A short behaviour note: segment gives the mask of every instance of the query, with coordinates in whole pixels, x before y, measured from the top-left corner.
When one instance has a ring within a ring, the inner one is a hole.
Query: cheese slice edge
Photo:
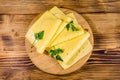
[[[53,14],[48,11],[47,11],[34,23],[33,24],[29,30],[28,31],[26,35],[24,36],[30,41],[31,45],[35,39],[34,38],[34,33],[38,33],[40,31],[44,31],[44,34],[43,39],[38,41],[37,44],[33,45],[38,49],[36,50],[40,53],[43,53],[45,49],[49,43],[51,39],[55,33],[58,28],[58,27],[61,23],[62,21],[54,16]]]
[[[58,61],[60,65],[61,65],[63,69],[68,69],[69,68],[76,63],[85,56],[92,51],[92,47],[93,48],[90,42],[89,41],[88,39],[81,47],[72,57],[68,62],[68,63],[63,62],[59,61]]]

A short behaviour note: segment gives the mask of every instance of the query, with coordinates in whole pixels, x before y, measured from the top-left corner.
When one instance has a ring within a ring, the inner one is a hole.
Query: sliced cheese
[[[68,23],[72,20],[71,17],[65,15],[60,9],[55,6],[56,7],[53,7],[50,11],[54,16],[62,20],[62,22],[58,29],[54,35],[54,36],[49,44],[50,45],[53,41],[60,33]]]
[[[71,58],[67,63],[59,61],[58,61],[60,65],[61,65],[63,69],[66,69],[72,66],[73,65],[82,58],[92,51],[92,46],[89,41],[88,39],[81,47]]]
[[[72,20],[71,17],[65,15],[60,9],[55,6],[56,7],[54,7],[51,9],[50,10],[51,13],[58,18],[68,23],[69,22]]]
[[[67,16],[72,18],[72,20],[75,25],[75,27],[79,28],[79,31],[74,31],[74,32],[71,30],[67,31],[66,27],[64,25],[64,28],[62,32],[55,38],[54,37],[54,41],[50,43],[52,44],[49,46],[53,46],[60,43],[71,39],[84,33],[84,32],[83,28],[79,25],[73,13],[69,13],[68,15],[67,13]]]
[[[65,15],[60,9],[55,6],[56,7],[54,7],[51,9],[49,11],[56,16],[56,17],[61,19],[62,17],[63,19],[63,15]],[[59,14],[60,14],[60,15],[59,16]]]
[[[68,31],[65,27],[63,30],[55,39],[51,44],[50,46],[53,46],[60,43],[71,39],[81,35],[85,32],[84,31],[80,25],[74,25],[80,30],[78,31],[74,31],[70,30]]]
[[[66,15],[71,18],[72,18],[72,19],[74,23],[74,24],[78,24],[77,20],[74,15],[73,13],[70,13]]]
[[[43,39],[38,41],[37,44],[33,45],[38,49],[36,50],[40,53],[43,53],[48,44],[55,33],[62,21],[54,16],[53,14],[48,11],[47,11],[33,24],[27,33],[25,37],[28,39],[31,44],[34,42],[35,38],[34,37],[34,33],[37,33],[41,31],[44,31],[44,34]]]
[[[80,48],[83,44],[88,38],[90,35],[89,33],[85,31],[85,33],[79,36],[65,42],[63,42],[54,46],[56,49],[59,48],[63,49],[65,51],[59,55],[61,56],[61,57],[66,64],[71,58]]]

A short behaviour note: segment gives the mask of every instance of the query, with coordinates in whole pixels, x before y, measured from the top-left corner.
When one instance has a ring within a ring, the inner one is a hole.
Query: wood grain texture
[[[56,0],[27,0],[16,0],[12,1],[8,0],[0,0],[0,52],[0,80],[69,80],[119,80],[120,78],[120,27],[120,13],[119,15],[120,9],[120,1],[118,0],[63,0],[65,1],[61,0],[60,1]],[[24,37],[25,34],[28,26],[32,19],[39,13],[50,8],[55,5],[56,5],[60,7],[68,8],[72,10],[74,10],[82,14],[86,20],[87,20],[91,27],[93,31],[95,39],[95,42],[94,51],[87,63],[81,69],[74,73],[67,75],[61,76],[51,75],[43,72],[36,68],[31,62],[25,50]]]
[[[33,67],[32,68],[32,69],[8,69],[9,68],[0,69],[0,73],[1,71],[0,76],[1,76],[0,79],[3,80],[69,80],[67,79],[72,80],[97,80],[95,79],[100,80],[119,80],[120,76],[119,77],[120,71],[120,70],[118,70],[120,65],[112,65],[108,64],[102,65],[94,65],[86,64],[82,69],[74,73],[67,75],[62,76],[52,75],[48,74],[38,70],[37,68]]]
[[[0,14],[36,14],[44,11],[53,7],[54,6],[63,7],[61,8],[66,8],[77,11],[77,12],[82,13],[86,13],[91,12],[91,13],[95,12],[99,13],[97,12],[120,12],[120,1],[118,0],[58,0],[60,1],[56,0],[12,0],[14,1],[6,0],[0,0]]]

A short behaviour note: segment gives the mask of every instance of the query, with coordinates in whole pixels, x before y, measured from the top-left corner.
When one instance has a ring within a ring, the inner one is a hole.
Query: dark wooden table
[[[0,80],[120,80],[120,0],[0,0]],[[28,26],[31,21],[35,16],[44,11],[51,8],[55,5],[59,7],[70,9],[75,11],[83,15],[83,17],[87,20],[91,27],[93,32],[95,41],[94,50],[90,58],[86,64],[79,70],[73,73],[66,75],[62,76],[58,76],[45,73],[41,71],[32,64],[26,52],[25,47],[25,40],[24,36],[28,28]]]

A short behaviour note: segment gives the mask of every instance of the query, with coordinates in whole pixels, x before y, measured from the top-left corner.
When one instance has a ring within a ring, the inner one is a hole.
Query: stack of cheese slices
[[[70,67],[76,63],[79,60],[90,52],[91,52],[92,48],[92,46],[89,41],[88,39],[90,36],[90,34],[81,27],[78,23],[73,13],[65,14],[58,8],[56,7],[54,7],[50,10],[45,12],[33,23],[25,36],[30,43],[35,47],[38,53],[43,54],[45,50],[49,52],[50,53],[51,51],[56,52],[53,50],[60,50],[60,53],[54,53],[60,56],[58,56],[58,59],[61,59],[59,60],[56,59],[63,69],[66,69]],[[38,36],[42,37],[36,40],[36,35],[38,33],[43,33],[38,35],[37,36],[40,37]],[[54,59],[54,55],[52,56]]]

